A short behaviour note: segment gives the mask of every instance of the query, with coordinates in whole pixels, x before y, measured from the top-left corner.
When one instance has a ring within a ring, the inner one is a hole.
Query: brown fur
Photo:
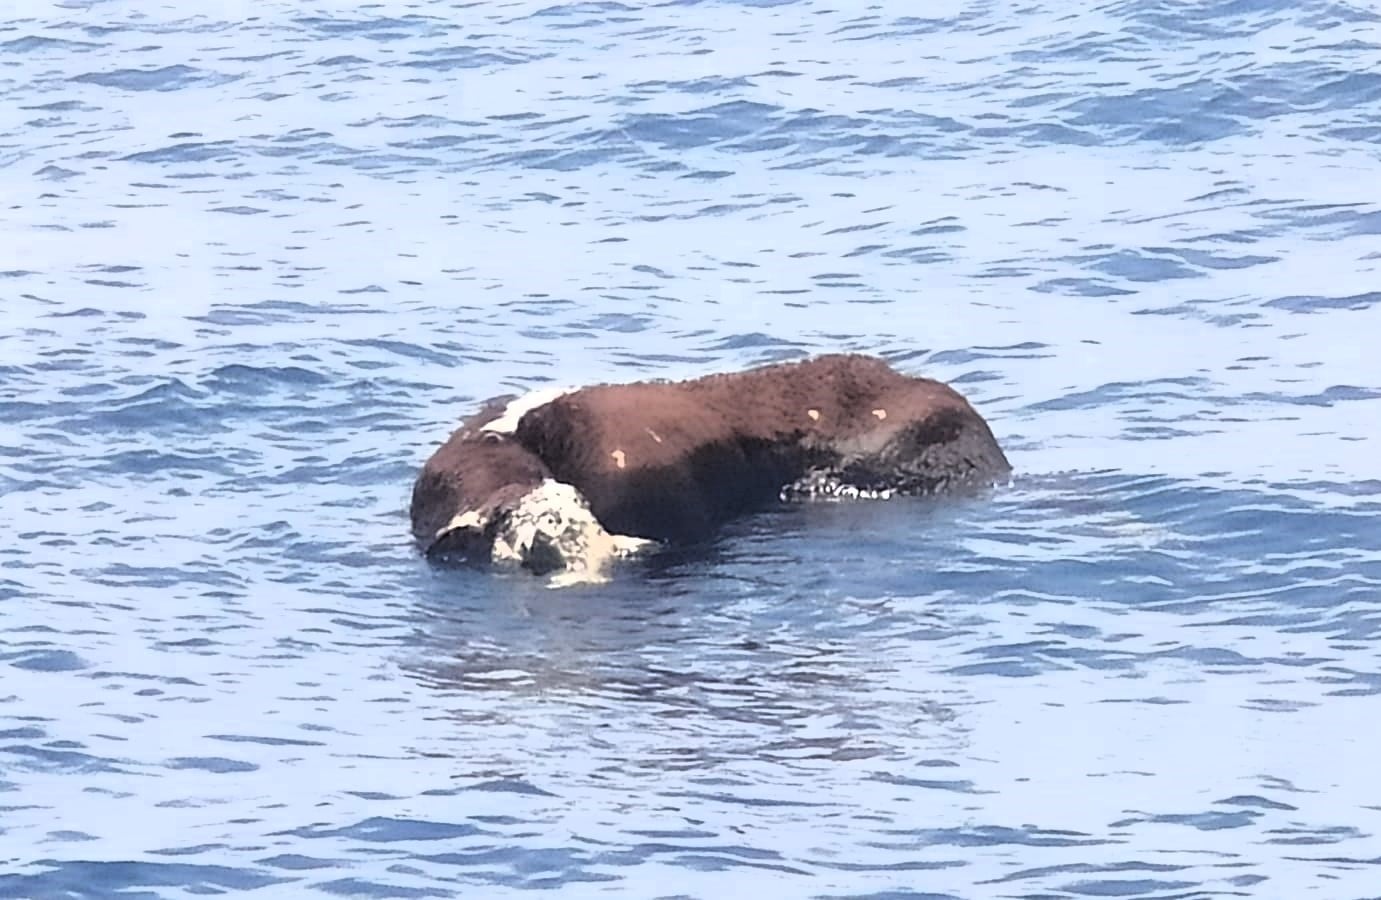
[[[411,514],[414,535],[430,550],[440,530],[460,514],[478,510],[487,521],[495,510],[512,506],[525,493],[552,475],[542,460],[511,437],[483,431],[481,427],[499,417],[505,406],[492,400],[486,407],[464,422],[425,464],[413,488]]]
[[[663,540],[694,540],[706,537],[717,524],[777,496],[779,490],[815,470],[829,470],[856,487],[920,494],[995,478],[1011,469],[986,423],[958,393],[940,382],[900,374],[878,359],[853,355],[834,355],[684,382],[594,386],[569,394],[524,415],[514,436],[546,464],[555,478],[573,485],[587,497],[597,518],[611,532]]]
[[[425,548],[483,557],[503,514],[543,480],[551,477],[576,487],[608,532],[659,540],[690,541],[707,537],[717,524],[776,497],[783,488],[817,476],[860,489],[919,494],[990,481],[1011,470],[988,426],[961,395],[941,382],[899,374],[880,359],[854,355],[831,355],[676,383],[654,382],[586,387],[526,412],[512,437],[483,431],[505,408],[494,401],[464,423],[426,463],[414,487],[411,512],[414,533]],[[452,529],[438,542],[439,533],[471,510],[489,527]]]

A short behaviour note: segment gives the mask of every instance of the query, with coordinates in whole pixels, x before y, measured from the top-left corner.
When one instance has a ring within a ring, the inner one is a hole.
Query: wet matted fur
[[[428,551],[491,560],[497,535],[524,497],[550,479],[574,488],[594,527],[612,536],[678,542],[704,540],[722,522],[779,497],[925,494],[991,483],[1010,472],[1010,465],[985,421],[958,392],[938,381],[901,374],[879,359],[857,355],[832,355],[685,381],[602,385],[520,401],[521,415],[506,415],[506,407],[492,403],[465,423],[427,462],[413,490],[413,532]],[[579,558],[579,547],[602,546],[601,539],[580,542],[536,540],[542,551],[518,563],[540,570],[604,565]]]

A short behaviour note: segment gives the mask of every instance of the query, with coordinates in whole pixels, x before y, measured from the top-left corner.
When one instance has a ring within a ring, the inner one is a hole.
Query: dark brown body
[[[491,402],[464,422],[426,463],[414,485],[411,504],[412,531],[424,548],[431,552],[439,531],[457,516],[472,511],[479,512],[484,520],[492,519],[492,513],[516,502],[519,497],[551,476],[551,472],[538,457],[511,437],[482,431],[483,426],[497,418],[503,411],[503,404]]]
[[[1011,469],[987,424],[959,393],[939,382],[900,374],[879,359],[854,355],[833,355],[682,382],[593,386],[570,393],[524,414],[512,437],[482,433],[480,427],[497,416],[500,408],[491,406],[471,419],[427,462],[413,492],[413,530],[425,544],[459,512],[498,505],[549,476],[573,485],[584,495],[601,524],[610,532],[668,541],[694,541],[708,536],[719,523],[776,498],[783,488],[821,471],[859,489],[921,495],[964,485],[990,483]]]

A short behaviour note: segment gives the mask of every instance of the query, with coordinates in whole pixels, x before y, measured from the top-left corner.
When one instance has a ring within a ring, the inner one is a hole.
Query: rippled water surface
[[[687,0],[662,3],[18,2],[0,23],[0,897],[346,897],[922,898],[1381,898],[1381,781],[1374,742],[1381,703],[1381,201],[1381,13],[1361,2],[1129,0],[1101,5]],[[649,559],[604,586],[551,592],[527,580],[428,568],[409,545],[405,509],[412,476],[453,424],[486,396],[547,385],[693,375],[841,348],[871,351],[960,387],[989,419],[1017,469],[1013,482],[970,500],[787,507],[733,524],[710,551]]]

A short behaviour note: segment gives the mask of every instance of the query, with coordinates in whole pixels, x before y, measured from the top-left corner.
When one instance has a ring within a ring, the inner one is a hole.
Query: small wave
[[[72,82],[118,88],[130,91],[172,91],[195,87],[216,86],[236,81],[241,76],[214,72],[180,64],[151,69],[120,69],[103,72],[86,73],[72,78]]]

